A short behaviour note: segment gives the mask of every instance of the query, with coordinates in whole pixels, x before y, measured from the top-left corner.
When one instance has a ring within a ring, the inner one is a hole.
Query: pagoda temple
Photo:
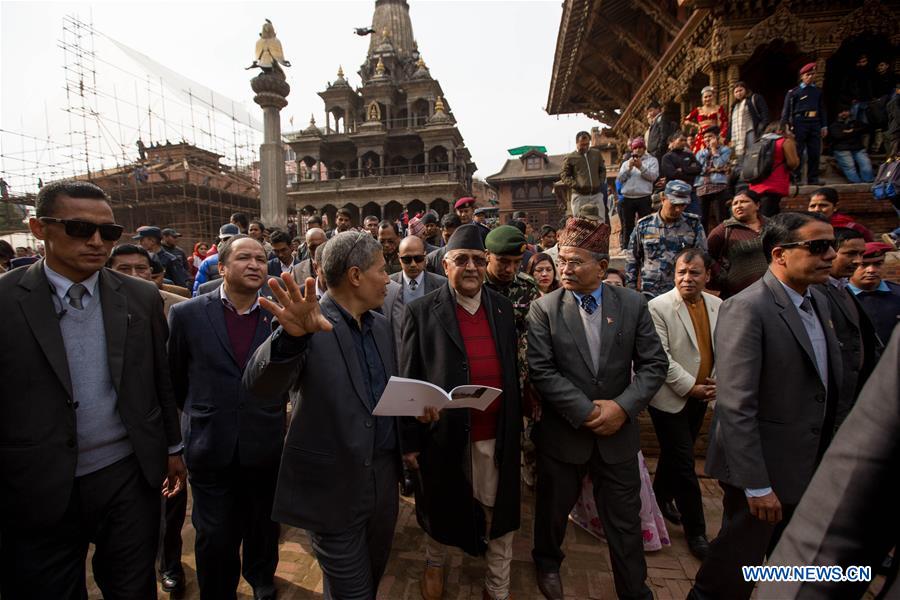
[[[415,40],[407,0],[376,0],[367,55],[358,72],[363,86],[353,89],[339,67],[336,78],[320,95],[325,105],[325,123],[320,128],[313,117],[305,130],[284,135],[294,153],[301,176],[288,190],[289,201],[300,214],[327,214],[331,223],[338,208],[350,210],[355,226],[367,215],[394,220],[406,208],[411,214],[430,208],[444,215],[457,197],[471,194],[472,176],[476,169],[439,82],[431,74]]]

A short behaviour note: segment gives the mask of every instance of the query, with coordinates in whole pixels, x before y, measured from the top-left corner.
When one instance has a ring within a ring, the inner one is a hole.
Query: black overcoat
[[[473,496],[471,480],[470,422],[469,409],[442,410],[440,421],[426,426],[411,418],[404,419],[404,452],[419,451],[419,475],[416,488],[417,519],[421,527],[438,542],[458,547],[473,555],[483,554],[485,547],[485,514],[480,504]],[[516,359],[516,334],[512,304],[504,297],[484,287],[481,300],[490,324],[502,370],[502,406],[499,412],[495,456],[500,473],[490,537],[494,539],[519,528],[520,522],[520,436],[522,421]],[[400,358],[401,376],[428,381],[447,391],[469,383],[468,361],[456,316],[456,302],[448,284],[407,305]]]

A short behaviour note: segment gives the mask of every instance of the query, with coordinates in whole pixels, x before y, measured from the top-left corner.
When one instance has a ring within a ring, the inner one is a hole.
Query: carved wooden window
[[[539,170],[542,165],[542,161],[540,157],[535,156],[531,156],[526,159],[526,170]]]

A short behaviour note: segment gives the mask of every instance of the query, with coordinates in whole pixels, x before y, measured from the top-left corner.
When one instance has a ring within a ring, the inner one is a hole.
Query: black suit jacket
[[[419,524],[438,542],[459,547],[472,555],[484,552],[485,524],[483,511],[473,496],[470,480],[470,411],[464,409],[444,410],[438,423],[426,426],[411,418],[404,418],[405,451],[420,451],[419,461],[422,484],[416,491],[416,508]],[[517,365],[517,342],[513,308],[509,299],[483,286],[481,300],[490,326],[502,372],[502,405],[499,412],[496,435],[495,458],[500,473],[491,529],[487,536],[492,539],[519,528],[520,518],[520,436],[522,421]],[[456,301],[448,284],[406,306],[400,364],[401,376],[428,381],[447,391],[470,382],[468,358],[456,315]]]
[[[821,457],[821,450],[833,433],[827,427],[826,402],[836,402],[842,374],[840,349],[834,330],[828,300],[814,287],[809,292],[827,338],[829,385],[823,385],[816,366],[814,350],[795,306],[777,278],[768,270],[764,277],[722,304],[715,332],[717,383],[717,400],[709,438],[706,471],[710,476],[740,489],[772,487],[782,504],[796,504],[806,488]]]
[[[175,398],[182,411],[182,429],[185,446],[185,462],[189,470],[221,469],[231,464],[236,452],[241,465],[250,467],[270,465],[277,462],[280,456],[285,423],[285,393],[253,398],[241,384],[245,365],[237,363],[226,327],[224,311],[219,289],[171,307],[169,317],[170,335],[168,347]],[[264,342],[272,331],[272,314],[260,308],[256,332],[247,359]]]
[[[63,516],[73,488],[78,451],[71,379],[59,321],[42,261],[0,275],[0,306],[6,343],[0,346],[0,524],[26,527],[51,526]],[[102,268],[99,275],[98,289],[107,340],[107,358],[117,396],[117,407],[145,479],[154,489],[160,488],[167,471],[168,448],[180,442],[177,416],[166,356],[166,339],[168,334],[160,291],[152,284]]]
[[[816,287],[825,295],[829,302],[831,315],[835,333],[839,343],[842,359],[842,379],[840,383],[835,423],[835,430],[841,425],[855,403],[858,394],[878,360],[883,347],[875,332],[874,327],[865,312],[849,289],[839,289],[827,283]]]
[[[768,562],[769,565],[809,565],[824,566],[879,565],[890,549],[900,545],[900,477],[900,454],[896,449],[900,436],[900,331],[896,329],[882,357],[862,391],[855,406],[834,439]],[[862,598],[870,582],[791,582],[787,583],[760,583],[759,598],[807,599]],[[900,593],[900,580],[889,577],[878,598],[897,598]]]
[[[244,384],[256,398],[269,398],[289,391],[295,406],[282,457],[272,516],[277,521],[319,533],[335,533],[344,531],[350,521],[358,515],[367,501],[359,491],[368,486],[371,479],[375,441],[374,417],[369,407],[360,363],[349,326],[331,297],[327,292],[320,300],[321,313],[333,324],[333,331],[316,333],[290,342],[303,347],[289,356],[273,355],[273,345],[285,332],[280,328],[261,344],[249,361],[244,373]],[[386,317],[374,312],[373,333],[382,363],[388,376],[396,374],[390,329]]]

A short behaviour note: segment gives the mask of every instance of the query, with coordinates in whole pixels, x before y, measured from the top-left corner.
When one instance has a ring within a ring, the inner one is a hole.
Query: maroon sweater
[[[495,343],[483,303],[473,316],[460,306],[456,305],[456,315],[468,359],[470,378],[469,384],[502,388],[502,370]],[[495,439],[499,414],[503,395],[501,394],[483,411],[470,408],[471,442]]]
[[[239,366],[243,369],[249,356],[256,331],[261,310],[256,309],[245,315],[240,315],[230,308],[222,306],[226,327],[233,352]]]

